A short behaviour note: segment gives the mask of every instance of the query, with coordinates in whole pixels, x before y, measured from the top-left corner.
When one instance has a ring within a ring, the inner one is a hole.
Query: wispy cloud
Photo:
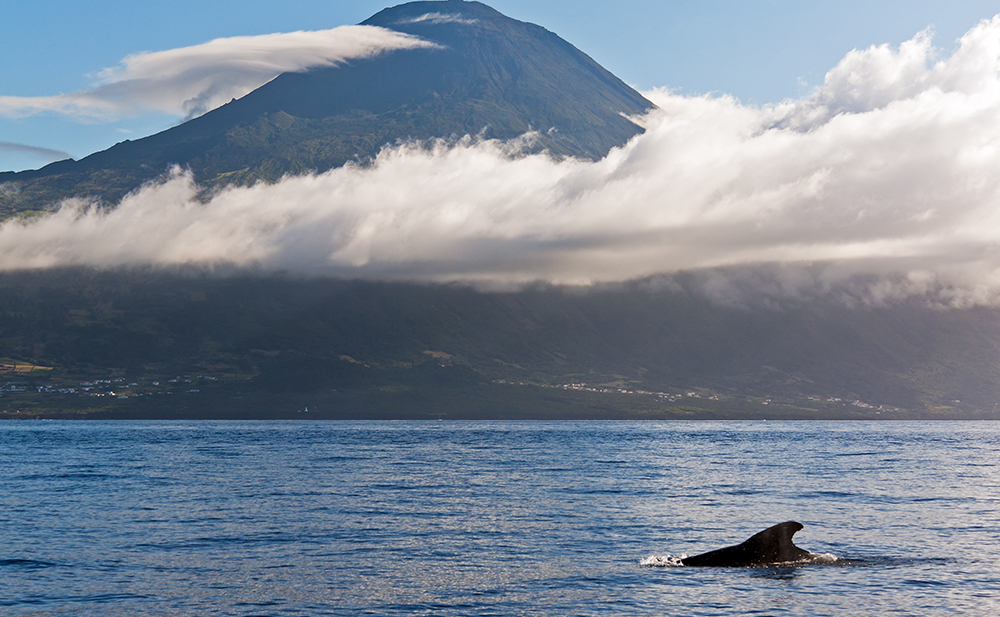
[[[300,71],[315,67],[332,66],[353,59],[370,57],[387,51],[435,46],[420,38],[373,26],[345,26],[327,30],[217,39],[204,44],[164,51],[139,53],[124,58],[120,65],[100,71],[92,88],[67,94],[39,97],[0,96],[0,115],[18,118],[49,112],[63,114],[83,119],[108,121],[150,110],[193,117],[246,94],[284,72]]]
[[[0,151],[15,152],[27,154],[40,159],[52,161],[70,158],[69,154],[65,152],[57,150],[15,143],[0,141]]]
[[[933,62],[929,36],[922,34],[897,49],[878,47],[849,53],[817,91],[802,99],[764,107],[746,106],[731,97],[682,96],[663,90],[646,93],[660,108],[640,120],[647,132],[600,161],[556,160],[544,154],[521,155],[516,145],[467,138],[456,143],[408,144],[385,149],[371,166],[351,165],[321,174],[220,191],[204,204],[196,199],[197,188],[184,172],[133,194],[112,210],[98,210],[73,201],[51,216],[29,223],[9,222],[0,227],[0,267],[12,268],[83,264],[105,267],[133,264],[230,264],[353,277],[418,280],[466,280],[503,284],[540,280],[564,283],[617,281],[663,273],[724,268],[728,274],[704,278],[704,289],[723,297],[755,287],[792,295],[842,288],[839,282],[861,276],[865,301],[877,302],[929,292],[949,305],[1000,302],[1000,21],[1000,17],[973,27],[952,56]],[[744,276],[747,267],[769,264],[769,276]]]
[[[479,24],[479,20],[463,18],[456,15],[447,14],[438,12],[431,12],[412,18],[402,20],[396,23],[401,25],[405,24],[426,23],[438,24],[449,23],[455,23],[467,25]]]

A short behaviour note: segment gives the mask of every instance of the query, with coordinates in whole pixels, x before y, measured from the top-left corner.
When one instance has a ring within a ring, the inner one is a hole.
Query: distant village
[[[693,391],[686,392],[682,394],[623,388],[589,386],[583,382],[549,386],[565,390],[572,390],[602,393],[651,396],[671,402],[676,402],[688,398],[703,398],[701,394]],[[707,400],[719,400],[718,396],[713,394],[708,394],[703,397]]]
[[[636,395],[654,397],[663,401],[673,403],[681,402],[687,399],[699,399],[713,401],[720,401],[720,397],[716,394],[709,392],[686,391],[682,393],[675,393],[606,386],[593,386],[583,382],[576,382],[556,385],[521,381],[502,380],[494,380],[494,383],[522,386],[530,386],[606,394]],[[830,397],[808,396],[809,401],[852,406],[872,411],[876,414],[883,412],[898,412],[902,410],[898,407],[874,404],[855,399],[844,399],[840,397]],[[771,398],[765,398],[759,401],[761,405],[774,405],[783,403],[777,403]]]
[[[74,385],[57,385],[47,384],[31,386],[21,383],[8,381],[0,386],[0,397],[6,394],[36,393],[46,395],[70,395],[122,399],[172,395],[176,393],[181,394],[196,394],[200,392],[199,384],[217,381],[217,377],[201,375],[184,375],[166,379],[142,379],[135,381],[130,381],[120,377],[116,378],[81,381]]]

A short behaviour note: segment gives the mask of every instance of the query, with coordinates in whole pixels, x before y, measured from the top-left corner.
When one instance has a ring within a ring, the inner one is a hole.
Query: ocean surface
[[[632,422],[49,422],[0,422],[0,614],[97,616],[322,615],[1000,615],[1000,423]],[[788,519],[806,525],[794,538],[801,548],[837,556],[835,563],[763,568],[649,567],[742,541],[758,531]]]

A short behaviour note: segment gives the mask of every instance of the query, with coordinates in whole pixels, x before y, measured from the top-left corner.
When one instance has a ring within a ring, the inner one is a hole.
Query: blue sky
[[[896,45],[933,26],[936,46],[946,53],[953,49],[955,40],[982,19],[992,17],[1000,7],[991,1],[959,0],[947,3],[926,1],[879,1],[706,0],[669,2],[649,0],[612,2],[589,0],[495,0],[489,4],[511,17],[541,24],[576,45],[626,81],[642,89],[667,87],[685,94],[730,93],[746,103],[769,103],[802,96],[821,83],[825,74],[851,49],[884,43]],[[0,96],[46,96],[86,89],[100,70],[117,65],[130,54],[196,45],[216,38],[329,28],[359,22],[387,5],[381,0],[307,0],[280,2],[213,0],[175,0],[167,4],[116,0],[7,0],[0,25]],[[180,117],[159,111],[108,121],[82,121],[49,113],[18,119],[0,117],[0,142],[68,153],[76,159],[125,139],[144,136],[171,126]],[[0,170],[38,167],[56,155],[0,147]]]

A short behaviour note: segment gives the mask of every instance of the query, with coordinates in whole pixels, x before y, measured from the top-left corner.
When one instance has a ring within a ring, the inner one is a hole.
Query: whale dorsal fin
[[[795,533],[803,528],[802,524],[795,521],[787,521],[768,528],[754,535],[739,545],[719,549],[681,560],[686,566],[713,566],[722,567],[763,566],[779,563],[799,561],[809,558],[813,554],[796,546],[791,539]]]

